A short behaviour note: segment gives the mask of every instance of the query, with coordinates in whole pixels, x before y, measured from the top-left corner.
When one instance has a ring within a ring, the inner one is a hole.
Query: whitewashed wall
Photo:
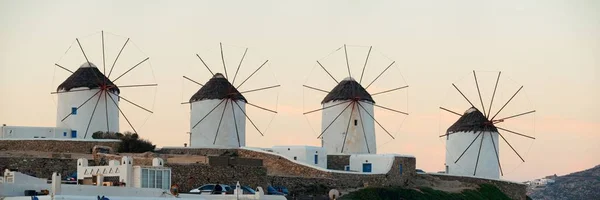
[[[14,126],[2,126],[1,129],[2,129],[1,133],[0,138],[71,138],[71,130],[67,128],[45,127],[36,127]]]
[[[242,111],[242,109],[245,113],[245,103],[242,101],[237,101],[240,107],[236,104],[230,101],[228,103],[224,102],[220,105],[201,122],[195,128],[191,128],[202,119],[211,110],[222,101],[219,99],[212,99],[210,100],[204,100],[191,103],[191,115],[190,119],[191,139],[190,147],[213,147],[217,146],[224,147],[238,147],[238,135],[236,132],[233,113],[233,109],[235,109],[235,118],[239,135],[239,145],[243,147],[246,145],[245,140],[246,136],[245,132],[246,128],[246,118]],[[220,120],[221,123],[218,134],[217,133],[217,128]],[[213,144],[216,135],[217,134],[216,143]],[[223,119],[220,119],[223,114]],[[224,115],[223,113],[224,108],[225,110]]]
[[[108,108],[108,131],[113,132],[119,132],[119,112],[117,106],[108,95],[105,102],[105,95],[102,91],[83,106],[77,110],[77,114],[69,116],[65,121],[60,121],[71,113],[73,107],[77,107],[84,103],[88,99],[99,91],[99,89],[86,90],[87,88],[82,88],[74,88],[70,90],[84,90],[75,92],[59,93],[57,101],[57,113],[56,126],[62,128],[69,128],[72,130],[77,131],[77,138],[84,138],[88,124],[96,103],[98,103],[85,138],[91,138],[93,133],[99,131],[107,132],[107,121],[106,108]],[[119,98],[116,94],[110,94],[117,104],[119,103]],[[68,135],[70,138],[71,134],[69,131]],[[100,97],[98,102],[99,95]]]
[[[395,154],[356,154],[350,156],[349,161],[350,167],[350,171],[354,171],[361,172],[363,171],[363,163],[371,163],[372,169],[371,173],[387,173],[391,168],[394,160],[396,156]]]
[[[327,154],[326,149],[322,147],[306,146],[274,146],[272,149],[274,153],[279,154],[291,160],[295,160],[303,163],[323,168],[327,168]],[[317,157],[317,162],[315,165],[314,159],[315,154]]]
[[[352,112],[352,106],[348,107],[335,121],[327,130],[323,135],[322,142],[322,146],[326,148],[329,154],[343,153],[348,154],[360,154],[367,153],[376,154],[376,140],[374,124],[374,120],[366,113],[364,109],[357,109],[361,106],[355,104],[354,108],[354,112]],[[322,110],[322,131],[334,120],[339,113],[343,111],[350,102]],[[373,110],[373,105],[366,103],[360,103],[371,115],[375,116]],[[323,104],[323,108],[340,103],[339,101],[333,101]],[[348,134],[344,146],[344,136],[348,127],[349,119],[350,121],[350,126],[348,130]],[[365,134],[364,135],[362,125],[364,125]],[[359,121],[362,117],[363,122]],[[342,145],[344,149],[342,153]],[[360,111],[360,117],[358,111]],[[357,123],[354,123],[355,119]]]
[[[466,176],[472,176],[495,179],[498,179],[500,175],[498,162],[489,132],[485,132],[483,135],[483,144],[481,141],[481,136],[477,139],[457,163],[454,163],[465,150],[478,134],[473,132],[460,132],[449,135],[446,142],[446,158],[447,174]],[[499,137],[497,132],[491,132],[496,150],[499,151]],[[481,144],[481,151],[478,164],[477,165],[477,170],[475,175],[473,174],[477,160],[477,155],[479,151],[480,145]]]

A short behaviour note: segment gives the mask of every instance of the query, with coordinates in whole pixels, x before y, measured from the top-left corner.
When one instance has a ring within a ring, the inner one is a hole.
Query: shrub
[[[152,144],[149,140],[139,138],[139,136],[137,133],[125,132],[124,134],[120,133],[108,132],[100,132],[102,131],[93,133],[92,138],[97,139],[117,139],[121,140],[120,146],[117,151],[120,153],[142,153],[155,150],[156,146]]]

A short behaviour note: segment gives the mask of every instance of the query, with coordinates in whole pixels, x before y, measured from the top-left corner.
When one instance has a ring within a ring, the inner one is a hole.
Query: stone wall
[[[152,161],[154,157],[154,154],[147,152],[149,153],[145,155],[139,154],[134,155],[130,154],[121,154],[117,155],[113,154],[108,154],[98,153],[93,155],[94,162],[96,163],[100,163],[101,159],[104,159],[108,166],[108,161],[112,160],[116,160],[121,161],[122,157],[125,156],[131,156],[133,159],[133,165],[136,166],[152,166]],[[164,159],[166,163],[166,159],[162,158]],[[138,155],[143,155],[141,156]]]
[[[77,159],[68,159],[46,158],[28,158],[6,157],[0,157],[0,170],[2,172],[6,169],[16,170],[22,173],[34,176],[40,178],[50,178],[53,172],[59,172],[63,178],[77,171]],[[91,162],[90,165],[94,165],[94,162]]]
[[[93,147],[96,145],[108,146],[114,149],[118,149],[120,141],[88,141],[66,140],[0,140],[0,151],[10,150],[13,151],[35,151],[50,152],[73,153],[90,153]]]
[[[350,155],[327,155],[327,169],[340,170],[344,170],[345,166],[349,165],[349,161]]]
[[[223,149],[201,148],[163,148],[158,150],[157,149],[156,153],[163,154],[188,154],[192,155],[211,156],[218,156],[235,152],[237,152],[237,149]]]
[[[525,184],[496,180],[485,179],[472,177],[457,176],[447,175],[427,174],[438,178],[442,180],[451,181],[457,181],[465,183],[470,183],[479,185],[484,184],[491,184],[497,187],[510,198],[513,199],[523,200],[526,199],[526,192],[527,188]]]
[[[202,164],[171,164],[167,163],[166,166],[171,167],[172,173],[172,184],[178,184],[181,192],[188,192],[192,189],[210,183],[234,184],[240,180],[240,184],[247,185],[253,188],[260,186],[266,189],[267,183],[267,173],[265,167],[243,166],[213,166]]]

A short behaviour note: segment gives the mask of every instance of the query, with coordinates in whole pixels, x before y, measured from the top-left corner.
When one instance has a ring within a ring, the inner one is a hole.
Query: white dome
[[[80,64],[80,68],[91,67],[97,68],[93,63],[89,62],[87,62],[83,63],[81,66]]]
[[[477,111],[477,109],[473,107],[472,107],[464,112],[466,113],[464,114],[468,114],[471,113],[475,111]]]

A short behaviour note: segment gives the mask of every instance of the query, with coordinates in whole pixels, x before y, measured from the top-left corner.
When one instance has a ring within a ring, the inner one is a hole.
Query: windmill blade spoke
[[[127,117],[121,109],[119,105],[117,103],[112,96],[109,95],[108,97],[110,98],[121,114],[126,120],[127,122],[134,132],[134,133],[138,133],[137,132],[136,130]]]
[[[497,158],[499,168],[502,176],[503,176],[503,172],[499,158],[499,156],[496,146],[495,148],[495,144],[492,133],[490,133],[490,137],[492,142],[492,146],[493,146],[495,154]]]
[[[349,77],[353,77],[351,75],[351,73],[349,65],[348,56],[346,46],[346,44],[344,44],[344,50],[346,62],[348,71]]]
[[[361,104],[359,101],[357,104],[374,120],[392,139],[395,139],[392,134],[388,131],[375,119],[373,115],[366,110]]]
[[[523,162],[525,162],[523,158],[521,156],[512,146],[505,138],[503,135],[498,132],[498,133],[501,137],[509,146],[517,155]]]
[[[190,102],[183,102],[180,104],[190,104]]]
[[[477,157],[476,163],[473,175],[475,176],[477,170],[479,158],[480,158],[481,149],[483,144],[483,141],[485,134],[482,134],[481,136],[481,140],[478,152]]]
[[[150,113],[154,113],[152,111],[141,106],[123,97],[119,95],[116,95],[115,93],[115,95],[129,103],[137,107]]]
[[[501,122],[507,119],[508,119],[516,117],[525,115],[533,113],[537,112],[535,111],[537,110],[534,110],[530,111],[514,115],[507,117],[505,117],[494,121],[496,121]]]
[[[113,63],[110,70],[108,76],[106,77],[110,79],[110,77],[114,68],[114,67],[116,64],[122,52],[130,39],[131,38],[127,38],[126,42],[124,44],[120,50]]]
[[[410,87],[407,85],[405,86],[404,86],[388,90],[382,91],[383,92],[379,92],[372,94],[370,95],[373,96],[386,93],[402,89]]]
[[[352,117],[349,117],[348,123],[347,124],[347,128],[344,135],[344,138],[341,150],[341,153],[343,153],[347,137],[349,128],[350,126],[351,120],[352,122]],[[352,116],[353,112],[354,112],[355,102],[350,103],[352,104],[352,108],[350,116]]]
[[[98,97],[98,99],[94,107],[93,111],[91,115],[87,126],[86,131],[84,135],[84,140],[87,136],[87,132],[88,134],[89,128],[90,126],[94,115],[100,100],[101,96],[100,94]]]
[[[376,80],[379,80],[377,79],[381,77],[380,76],[384,74],[395,62],[394,60],[390,65],[389,63],[389,66],[384,69],[371,83],[365,87],[365,90],[371,86]]]
[[[462,116],[462,114],[460,114],[457,112],[452,111],[448,109],[441,107],[439,107],[440,109],[454,114],[460,116]]]
[[[264,135],[258,128],[246,113],[236,101],[231,101],[235,103],[244,115],[251,123],[256,130],[262,135],[260,136],[264,136]]]
[[[471,102],[462,92],[453,82],[452,84],[453,86],[464,98],[471,106],[476,108]]]
[[[237,69],[232,82],[231,84],[233,85],[234,84],[238,73],[243,61],[248,50],[248,48],[246,48],[242,57],[240,61]]]
[[[88,102],[99,93],[102,91],[100,90],[98,90],[95,94],[90,97],[79,106],[75,109],[77,110],[87,103]],[[62,122],[68,118],[68,117],[72,115],[72,112],[70,113],[61,120],[61,122]]]
[[[370,149],[368,143],[368,141],[366,135],[366,129],[365,131],[363,120],[362,115],[359,109],[357,107],[359,118],[361,123],[362,131],[363,129],[363,134],[365,141],[368,153],[370,153]]]
[[[221,102],[214,107],[203,117],[191,128],[193,129],[200,123],[208,116],[218,107],[226,100],[224,99],[222,100],[221,101]]]
[[[441,137],[448,136],[459,132],[450,132],[452,133],[448,133],[438,136]]]
[[[224,59],[224,55],[222,45],[222,43],[220,43],[220,53],[222,60],[222,62],[224,69],[226,79],[228,79],[228,75],[226,65]]]
[[[212,75],[213,77],[214,75],[214,73],[212,71],[204,61],[199,55],[200,54],[196,54],[196,56],[200,59],[203,64],[208,70]]]
[[[231,103],[232,105],[232,112],[234,124],[236,132],[238,144],[238,147],[241,147],[241,142],[240,140],[238,127],[235,113],[235,107],[233,107],[233,102]]]
[[[377,107],[390,111],[406,115],[409,115],[409,113],[404,112],[397,110],[382,106],[372,103],[368,102],[363,102],[365,103],[373,105],[376,107]]]
[[[77,37],[76,40],[80,48],[80,49],[86,60],[86,61],[90,67],[92,66],[91,63],[88,58],[79,40],[78,39]],[[100,82],[100,78],[95,74],[97,73],[93,73],[97,80],[98,81]]]
[[[481,103],[484,116],[487,116],[485,107],[483,103],[483,101],[481,95],[480,89],[478,84],[477,75],[476,77],[476,73],[473,69],[473,73],[477,89],[479,96],[480,101]]]
[[[362,79],[364,74],[365,69],[367,65],[368,60],[372,49],[372,46],[370,46],[367,56],[365,60],[365,61],[361,74],[359,82],[360,85],[362,83]]]
[[[118,88],[122,88],[137,87],[149,87],[158,86],[158,84],[141,84],[139,85],[127,85],[117,86]]]
[[[318,91],[326,93],[330,93],[328,91],[324,90],[309,86],[305,85],[302,86],[304,87]]]
[[[94,88],[92,89],[88,88],[86,89],[74,89],[67,91],[62,91],[52,92],[49,94],[56,94],[67,93],[74,92],[87,91],[95,89],[96,89],[98,88]]]
[[[247,93],[259,91],[269,89],[280,87],[280,85],[276,85],[272,86],[266,87],[250,90],[241,92],[239,93]]]
[[[454,163],[457,163],[468,150],[477,139],[483,132],[479,132],[479,133],[472,141],[468,146],[461,154],[458,158]]]
[[[149,57],[146,58],[135,65],[124,73],[122,74],[112,81],[113,82],[115,82],[123,76],[125,75],[138,66],[148,60],[149,60]]]
[[[106,74],[105,55],[105,48],[104,37],[104,33],[103,31],[101,32],[102,38],[102,54],[103,70],[103,74]]]
[[[342,101],[342,102],[332,105],[321,108],[314,110],[303,113],[304,115],[307,114],[323,110],[333,107],[349,102],[350,101]]]
[[[238,89],[248,80],[257,72],[270,60],[266,60],[263,64],[261,64],[259,68],[258,68],[249,76],[239,85],[237,85],[239,86],[235,88]]]
[[[75,73],[74,72],[56,63],[54,65],[71,73]]]
[[[226,100],[225,103],[225,107],[224,105],[223,111],[218,124],[214,140],[213,145],[216,144],[216,139],[217,139],[221,124],[226,110],[227,106],[229,102],[229,100]]]
[[[257,106],[257,105],[246,102],[246,104],[250,105],[263,110],[277,114],[276,113],[278,112],[270,109],[269,109],[259,106]]]
[[[205,86],[204,85],[198,82],[193,80],[190,78],[186,76],[183,76],[183,78],[188,80],[201,86]]]
[[[523,87],[522,85],[513,95],[498,111],[491,119],[490,121],[493,121],[496,116],[509,104],[516,95],[520,92]]]
[[[508,132],[524,137],[532,139],[535,139],[535,137],[528,136],[514,131],[509,130],[504,128],[498,127],[496,126],[497,129],[503,130],[507,132]]]
[[[493,103],[493,102],[495,95],[499,80],[501,73],[502,72],[499,72],[497,78],[494,89],[493,93],[489,107],[488,114],[488,116],[486,116],[489,120],[489,115],[491,114],[491,110]]]
[[[317,138],[317,139],[321,138],[321,137],[328,129],[341,115],[351,104],[349,104],[333,119],[332,121],[321,133]]]
[[[105,113],[106,119],[107,131],[106,131],[107,133],[110,132],[109,120],[108,111],[108,103],[107,99],[108,99],[107,97],[109,94],[110,93],[105,90],[104,92],[105,106]]]
[[[335,84],[339,84],[339,83],[326,68],[317,60],[318,61],[316,61],[321,68],[337,83]]]

